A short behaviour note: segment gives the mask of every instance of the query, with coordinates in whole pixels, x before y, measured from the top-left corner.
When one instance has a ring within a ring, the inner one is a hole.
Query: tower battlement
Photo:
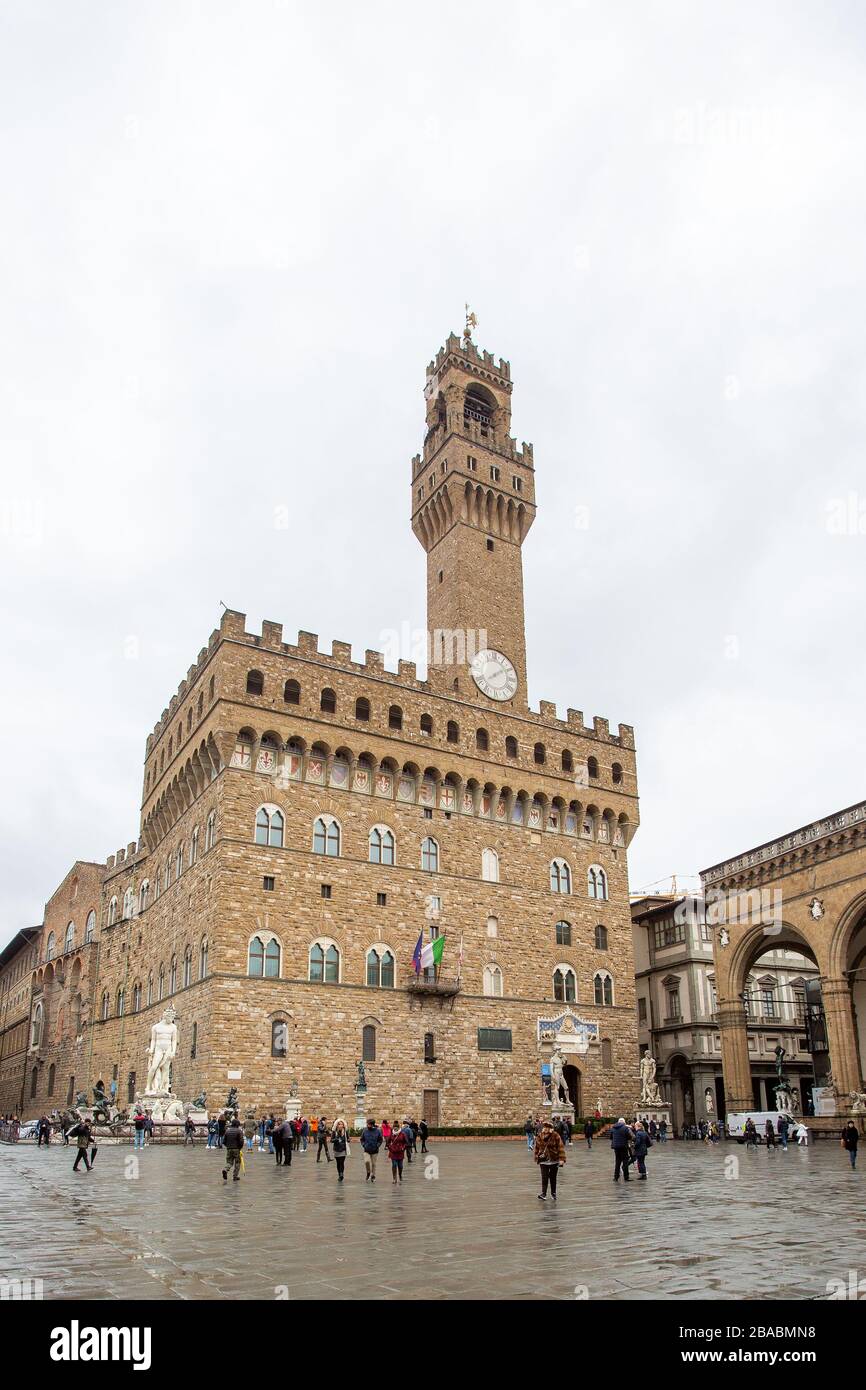
[[[498,385],[509,392],[512,388],[510,363],[500,357],[497,367],[493,354],[480,349],[470,340],[462,339],[457,335],[450,333],[446,340],[445,346],[439,349],[435,357],[429,364],[427,370],[428,381],[439,375],[452,356],[464,369],[496,380]]]

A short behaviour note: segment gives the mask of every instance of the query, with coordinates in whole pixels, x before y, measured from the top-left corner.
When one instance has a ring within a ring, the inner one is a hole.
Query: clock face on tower
[[[470,672],[479,690],[489,698],[496,701],[510,700],[515,694],[518,683],[517,674],[513,665],[503,654],[493,649],[486,649],[476,654],[470,665]]]

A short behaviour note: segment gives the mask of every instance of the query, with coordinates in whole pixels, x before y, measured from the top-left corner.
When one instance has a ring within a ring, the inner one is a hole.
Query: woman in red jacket
[[[386,1142],[391,1159],[393,1183],[402,1183],[403,1164],[407,1141],[405,1133],[401,1130],[394,1128]]]

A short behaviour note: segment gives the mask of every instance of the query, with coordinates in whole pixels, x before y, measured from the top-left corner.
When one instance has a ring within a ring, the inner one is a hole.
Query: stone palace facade
[[[577,1114],[628,1112],[638,1096],[638,1052],[626,850],[639,821],[633,731],[543,702],[533,711],[527,699],[521,547],[536,514],[533,449],[510,438],[510,366],[452,334],[426,372],[426,442],[411,464],[412,526],[427,555],[430,662],[423,682],[409,660],[390,671],[377,651],[356,663],[346,642],[322,652],[309,632],[288,643],[276,622],[247,633],[243,614],[227,611],[147,740],[139,838],[102,865],[78,861],[48,904],[44,922],[0,958],[0,1109],[29,1115],[62,1106],[101,1079],[123,1107],[143,1087],[151,1026],[171,1003],[180,1036],[171,1089],[184,1101],[204,1090],[215,1110],[235,1085],[242,1105],[280,1109],[295,1086],[304,1112],[354,1115],[358,1061],[365,1061],[368,1110],[379,1117],[409,1113],[445,1127],[515,1125],[543,1103],[549,1055],[558,1041]],[[416,977],[411,962],[419,935],[446,938],[441,966]]]

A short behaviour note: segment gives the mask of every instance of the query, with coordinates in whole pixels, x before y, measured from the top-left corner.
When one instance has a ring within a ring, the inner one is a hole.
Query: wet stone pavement
[[[419,1155],[396,1190],[382,1156],[375,1185],[366,1182],[359,1146],[354,1142],[344,1185],[337,1185],[335,1166],[309,1152],[283,1171],[268,1154],[246,1154],[246,1174],[239,1183],[222,1183],[222,1153],[203,1147],[153,1147],[135,1155],[129,1146],[101,1146],[93,1173],[72,1173],[73,1148],[0,1144],[0,1272],[7,1278],[41,1278],[45,1298],[218,1299],[699,1299],[827,1298],[827,1279],[847,1279],[849,1269],[866,1274],[866,1172],[851,1172],[846,1154],[833,1142],[772,1154],[729,1144],[670,1143],[652,1148],[647,1182],[613,1183],[609,1144],[573,1144],[561,1173],[558,1204],[537,1201],[537,1170],[522,1141],[432,1143],[428,1160]],[[734,1158],[740,1175],[727,1177]]]

